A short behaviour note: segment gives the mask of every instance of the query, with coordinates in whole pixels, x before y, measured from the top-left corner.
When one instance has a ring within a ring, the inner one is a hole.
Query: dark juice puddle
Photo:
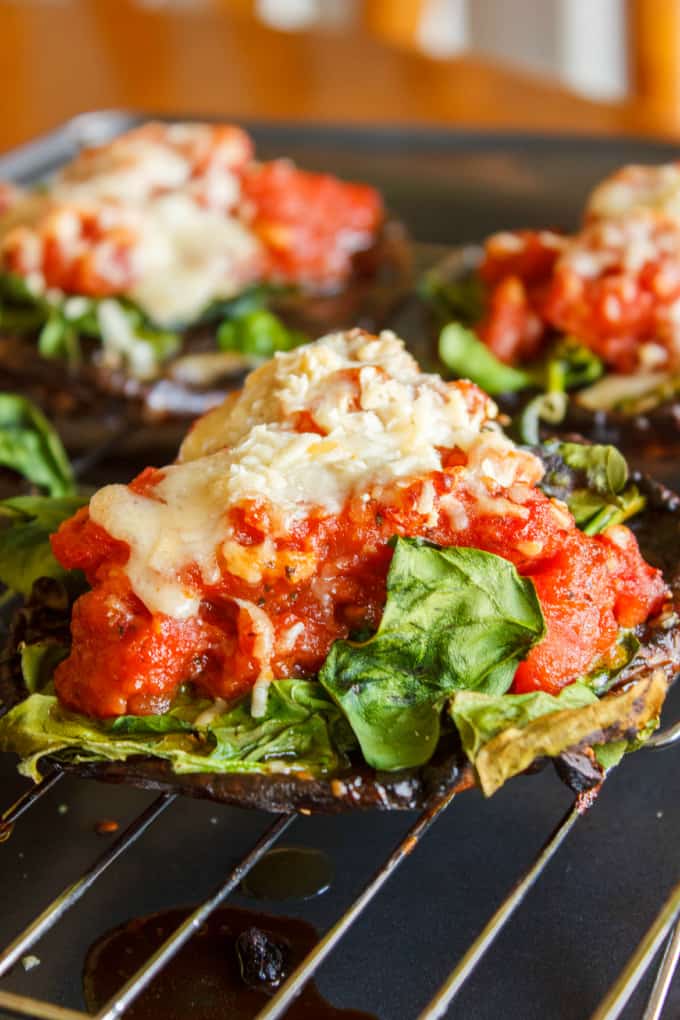
[[[323,893],[328,890],[332,883],[334,875],[333,863],[324,852],[312,848],[298,847],[277,847],[264,855],[254,866],[243,880],[241,886],[241,891],[252,898],[274,900],[307,899]]]
[[[316,929],[302,920],[266,915],[235,908],[221,908],[216,911],[194,937],[178,953],[123,1015],[128,1020],[227,1020],[252,1020],[264,1006],[276,988],[254,987],[243,981],[236,940],[256,928],[281,949],[285,961],[284,980],[318,942]],[[100,937],[88,951],[84,967],[83,986],[87,1010],[97,1012],[148,959],[159,946],[190,913],[190,909],[174,909],[129,922]],[[285,1013],[287,1020],[377,1020],[365,1012],[336,1009],[321,996],[311,981]]]

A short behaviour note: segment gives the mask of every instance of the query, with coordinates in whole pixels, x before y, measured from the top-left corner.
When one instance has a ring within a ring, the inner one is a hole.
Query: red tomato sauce
[[[252,282],[252,275],[265,282],[297,284],[321,291],[334,290],[352,275],[354,254],[372,248],[385,216],[379,192],[367,185],[344,182],[330,175],[303,171],[284,159],[263,163],[255,163],[252,141],[242,130],[231,125],[195,126],[187,133],[176,137],[166,125],[150,124],[107,145],[85,150],[65,172],[67,182],[95,180],[98,175],[135,165],[134,143],[145,140],[182,154],[189,164],[189,179],[174,187],[161,179],[150,190],[151,198],[179,188],[200,206],[212,209],[215,213],[236,218],[258,237],[264,251],[244,270],[243,286]],[[57,198],[35,223],[16,226],[0,239],[0,264],[5,270],[24,276],[40,272],[47,287],[74,294],[100,298],[128,293],[139,280],[139,238],[135,227],[126,221],[126,205],[93,199],[86,203]],[[235,197],[226,207],[216,182],[233,180]],[[15,191],[0,181],[0,213],[15,200]]]
[[[519,666],[512,690],[555,692],[588,671],[613,645],[621,627],[634,627],[659,609],[667,591],[660,573],[643,561],[633,534],[622,525],[594,538],[578,531],[567,512],[536,489],[523,486],[516,512],[482,513],[474,497],[463,486],[464,468],[454,462],[444,470],[413,482],[407,487],[386,489],[368,499],[352,498],[338,516],[310,516],[293,527],[285,539],[276,538],[276,556],[256,586],[222,568],[220,583],[203,589],[199,614],[185,621],[150,613],[132,591],[123,569],[129,549],[87,518],[87,509],[63,524],[52,540],[55,555],[65,567],[83,569],[94,589],[77,601],[72,622],[73,647],[70,657],[57,668],[55,689],[66,706],[99,717],[165,711],[180,683],[191,681],[208,696],[230,698],[248,691],[259,674],[256,621],[234,599],[248,600],[267,616],[273,635],[272,673],[276,677],[316,675],[335,639],[346,637],[358,627],[377,627],[384,607],[386,577],[392,553],[387,541],[394,535],[421,536],[438,544],[476,547],[505,557],[534,582],[546,620],[547,636]],[[235,537],[247,550],[258,546],[267,533],[267,513],[254,503],[229,511]],[[434,487],[434,510],[423,514],[423,485]],[[197,571],[187,568],[187,580],[197,585]],[[455,500],[456,513],[447,508],[447,498]]]
[[[366,185],[343,182],[330,175],[300,170],[284,159],[267,163],[251,165],[242,176],[243,195],[253,204],[254,216],[251,225],[267,249],[268,260],[264,275],[280,281],[332,286],[350,275],[352,257],[356,252],[370,247],[383,219],[382,203],[378,192]]]
[[[554,333],[569,334],[596,353],[611,370],[632,374],[644,361],[641,351],[644,344],[654,344],[659,368],[680,366],[680,229],[671,219],[647,211],[620,222],[594,222],[570,239],[562,238],[562,250],[550,241],[556,235],[527,231],[498,235],[488,241],[479,274],[489,287],[486,315],[477,328],[480,336],[498,358],[508,364],[532,360],[540,353]]]

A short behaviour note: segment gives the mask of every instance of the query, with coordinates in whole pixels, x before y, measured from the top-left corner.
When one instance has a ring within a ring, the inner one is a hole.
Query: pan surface
[[[470,1020],[496,1020],[502,1016],[536,1020],[581,1020],[590,1015],[629,957],[677,878],[680,837],[680,774],[676,751],[633,755],[611,774],[593,810],[580,822],[532,894],[457,999],[449,1015]],[[510,783],[487,803],[476,790],[458,798],[381,893],[381,897],[319,972],[319,988],[335,1006],[362,1008],[385,1020],[408,1020],[416,1016],[534,856],[571,801],[569,791],[548,770]],[[677,151],[670,145],[622,140],[322,128],[259,125],[254,132],[264,154],[288,153],[311,167],[329,167],[383,187],[391,207],[420,241],[448,244],[475,242],[500,227],[575,225],[588,188],[623,162],[673,159]],[[133,916],[198,902],[253,843],[268,822],[261,813],[185,799],[171,807],[134,849],[115,864],[67,919],[35,948],[41,964],[27,972],[19,965],[2,987],[81,1008],[80,973],[87,948],[103,932]],[[18,824],[10,839],[1,845],[0,936],[3,945],[109,844],[93,828],[104,817],[125,825],[154,797],[147,791],[66,778]],[[335,879],[329,893],[307,902],[256,902],[235,895],[233,904],[306,918],[323,931],[338,918],[413,820],[402,812],[298,818],[285,843],[321,848],[334,861]],[[33,146],[0,158],[0,174],[35,180],[67,158],[83,135],[101,141],[130,125],[125,114],[89,114]],[[0,761],[0,786],[3,806],[27,786],[8,759]],[[622,1016],[628,1020],[640,1018],[650,986],[651,974]],[[676,979],[667,1001],[666,1016],[680,1016],[680,980]],[[677,718],[680,705],[678,685],[668,699],[668,719]],[[680,466],[672,472],[680,485]]]

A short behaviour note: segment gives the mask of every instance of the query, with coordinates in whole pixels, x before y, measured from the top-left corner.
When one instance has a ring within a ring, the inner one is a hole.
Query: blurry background
[[[8,148],[86,109],[121,107],[154,111],[297,120],[413,122],[607,133],[624,132],[680,136],[680,0],[0,0],[0,149]]]

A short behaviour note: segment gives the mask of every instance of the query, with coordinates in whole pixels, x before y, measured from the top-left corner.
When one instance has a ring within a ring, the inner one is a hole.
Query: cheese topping
[[[251,138],[234,125],[148,123],[99,147],[84,149],[41,190],[14,191],[0,185],[0,272],[12,272],[26,281],[34,293],[59,300],[67,293],[97,298],[121,295],[133,300],[154,324],[181,327],[196,320],[213,302],[228,299],[256,280],[302,284],[313,290],[335,288],[352,272],[351,255],[372,245],[382,217],[378,194],[367,186],[345,184],[327,176],[300,171],[286,161],[255,163]]]
[[[130,545],[130,556],[124,568],[134,591],[149,610],[184,619],[198,612],[203,588],[216,584],[224,567],[254,583],[277,557],[276,537],[285,538],[293,522],[311,514],[336,515],[350,497],[428,475],[442,468],[441,450],[458,448],[469,454],[471,492],[488,508],[494,506],[493,490],[520,482],[532,484],[541,477],[542,467],[534,456],[518,449],[496,429],[494,402],[466,383],[446,383],[437,376],[422,374],[400,339],[388,331],[374,338],[358,330],[326,336],[314,344],[278,355],[250,375],[241,394],[199,420],[182,447],[179,462],[164,469],[149,495],[141,496],[122,484],[101,489],[90,502],[90,517],[114,537]],[[267,508],[272,530],[261,546],[248,546],[239,557],[227,514],[230,509],[254,500]],[[300,415],[310,416],[319,431],[298,431]],[[424,513],[433,513],[428,489],[423,490]],[[188,568],[199,571],[201,586],[190,578]]]
[[[568,266],[578,275],[585,278],[598,277],[612,267],[621,267],[627,272],[636,274],[648,263],[666,259],[675,263],[680,257],[680,225],[670,218],[641,208],[623,219],[599,221],[571,238],[557,264],[558,268]],[[677,287],[677,277],[671,283]]]
[[[30,196],[18,202],[0,220],[0,265],[3,245],[20,242],[23,267],[32,274],[33,291],[44,294],[47,288],[39,267],[43,252],[37,232],[47,229],[57,240],[65,261],[74,261],[91,250],[93,272],[115,290],[127,293],[157,325],[172,326],[193,320],[214,300],[230,298],[258,275],[262,251],[260,241],[236,218],[198,204],[191,195],[180,192],[163,194],[136,204],[130,198],[123,207],[109,200],[97,202],[81,186],[87,197],[64,205],[57,189],[49,196]],[[94,244],[80,224],[95,220],[103,237]],[[126,255],[124,261],[120,260],[121,234]]]
[[[680,162],[655,166],[633,165],[625,167],[613,174],[596,187],[590,196],[586,209],[587,219],[618,219],[641,209],[651,209],[664,214],[680,222]]]
[[[199,206],[187,195],[173,194],[157,198],[140,211],[138,222],[138,243],[134,253],[136,280],[130,290],[130,296],[153,321],[161,325],[171,325],[190,321],[198,316],[212,301],[231,297],[257,275],[261,250],[258,239],[236,219]]]
[[[8,203],[10,209],[0,216],[0,262],[25,277],[31,274],[31,287],[37,294],[48,292],[42,272],[45,244],[57,247],[61,264],[66,267],[88,258],[87,278],[103,282],[107,293],[123,293],[132,298],[153,321],[165,327],[193,320],[214,300],[229,298],[257,275],[263,250],[257,238],[237,216],[241,199],[239,171],[253,156],[250,138],[236,126],[197,124],[166,125],[150,123],[97,148],[86,148],[52,180],[44,193],[27,192]]]

